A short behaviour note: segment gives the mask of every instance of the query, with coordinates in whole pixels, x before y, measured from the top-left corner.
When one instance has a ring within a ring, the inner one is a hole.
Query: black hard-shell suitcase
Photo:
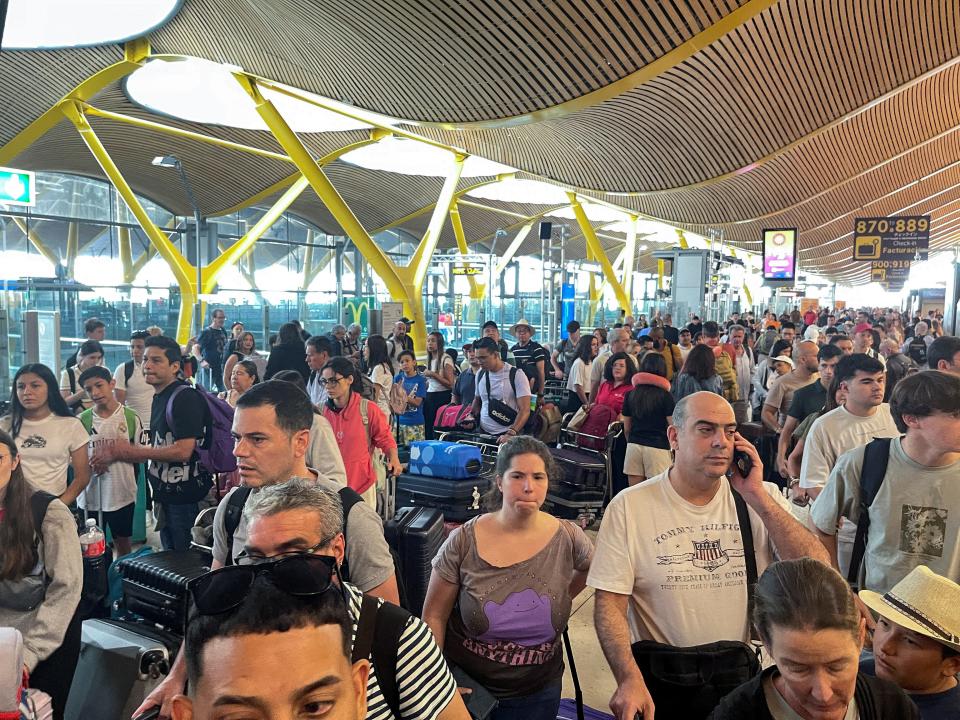
[[[399,564],[398,570],[405,589],[406,609],[419,618],[421,614],[432,569],[431,563],[444,541],[445,537],[443,515],[439,509],[420,507],[402,507],[397,513],[396,518],[387,523],[384,530],[387,541],[395,551]]]
[[[582,489],[593,488],[604,488],[606,484],[606,466],[605,459],[595,452],[565,447],[549,449],[563,474],[562,481],[566,485]]]
[[[148,554],[119,561],[117,565],[118,572],[123,579],[123,604],[126,610],[175,633],[181,633],[187,616],[188,602],[187,584],[193,579],[210,571],[209,556],[197,550],[178,551],[172,550]]]
[[[485,473],[473,478],[457,480],[424,476],[404,473],[397,479],[396,490],[396,507],[430,507],[440,509],[445,520],[452,522],[464,522],[480,514],[482,510],[482,498],[489,489],[492,475]]]
[[[72,683],[64,716],[66,720],[127,720],[146,697],[168,674],[181,640],[179,636],[142,623],[96,619],[83,621],[80,657]]]

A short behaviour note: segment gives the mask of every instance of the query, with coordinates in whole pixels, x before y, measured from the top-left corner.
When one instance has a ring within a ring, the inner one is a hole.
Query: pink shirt
[[[372,465],[371,448],[379,448],[385,453],[396,449],[396,443],[390,429],[390,424],[375,402],[367,401],[368,428],[364,428],[360,409],[361,397],[353,391],[346,407],[339,411],[332,410],[328,404],[323,405],[323,415],[331,424],[345,467],[348,486],[359,493],[363,493],[376,482],[376,475]]]
[[[632,390],[632,384],[627,382],[616,387],[610,381],[604,381],[600,386],[597,394],[596,403],[610,406],[618,415],[622,413],[625,396]]]

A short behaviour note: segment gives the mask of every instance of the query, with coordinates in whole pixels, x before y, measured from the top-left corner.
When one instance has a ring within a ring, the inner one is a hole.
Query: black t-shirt
[[[624,401],[622,413],[625,417],[631,417],[631,427],[628,442],[649,447],[663,449],[671,449],[667,437],[667,418],[673,414],[675,403],[671,393],[659,387],[648,385],[641,385],[636,387],[627,394]],[[655,411],[646,413],[642,416],[634,416],[633,411],[634,393],[639,392],[656,394],[657,403]]]
[[[218,366],[222,364],[224,349],[227,344],[228,339],[226,331],[221,328],[206,327],[201,333],[197,341],[204,359],[212,366]]]
[[[188,438],[203,439],[209,418],[209,411],[203,398],[184,381],[175,381],[152,399],[150,437],[152,447],[163,447],[172,445],[176,440]],[[183,504],[196,502],[205,495],[211,484],[210,474],[199,465],[199,454],[195,451],[187,463],[169,463],[149,461],[148,476],[154,488],[159,488],[158,497],[161,501],[171,504]],[[188,386],[175,397],[173,408],[174,428],[169,427],[166,417],[166,408],[175,389],[181,386]]]
[[[702,333],[703,326],[703,322],[692,322],[687,325],[687,329],[691,332],[691,336],[695,337],[698,333]]]
[[[543,389],[538,387],[539,379],[536,366],[538,361],[544,361],[544,372],[546,377],[546,363],[549,362],[549,357],[545,349],[537,341],[530,340],[525,347],[517,343],[510,349],[516,361],[516,366],[524,372],[530,381],[530,387],[533,392],[542,392]]]
[[[801,422],[809,415],[820,411],[824,406],[826,399],[826,391],[821,382],[818,380],[795,391],[790,405],[786,414]]]

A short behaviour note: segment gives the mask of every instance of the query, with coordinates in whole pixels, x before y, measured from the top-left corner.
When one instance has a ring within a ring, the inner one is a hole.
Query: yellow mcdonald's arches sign
[[[352,315],[352,322],[361,326],[364,335],[369,334],[370,311],[375,304],[375,299],[371,297],[367,297],[360,299],[352,299],[344,301],[344,309],[350,311]]]

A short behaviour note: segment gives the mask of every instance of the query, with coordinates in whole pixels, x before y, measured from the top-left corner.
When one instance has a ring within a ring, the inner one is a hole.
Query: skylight
[[[345,154],[341,159],[345,162],[369,169],[386,171],[408,175],[439,177],[446,177],[450,172],[453,156],[450,151],[410,139],[393,136],[385,139],[375,144],[362,147]],[[493,176],[515,172],[514,168],[475,156],[468,156],[461,173],[461,177]]]
[[[546,205],[560,205],[569,204],[567,193],[563,188],[540,181],[512,178],[508,179],[472,190],[467,194],[472,197],[496,201]]]

